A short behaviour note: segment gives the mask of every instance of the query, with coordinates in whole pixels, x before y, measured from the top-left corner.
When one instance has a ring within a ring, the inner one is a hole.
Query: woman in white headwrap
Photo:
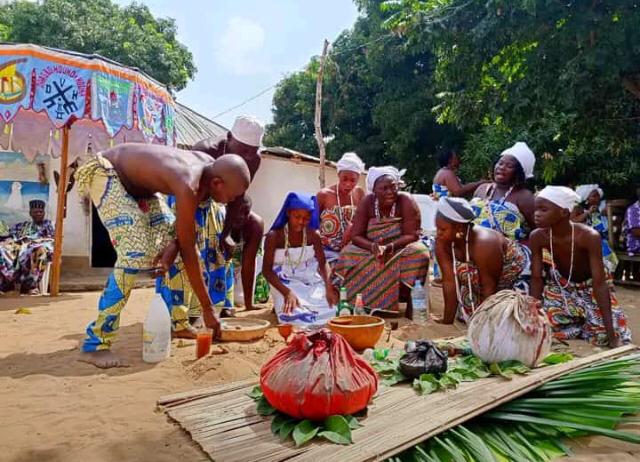
[[[535,228],[533,215],[534,209],[534,195],[525,187],[525,181],[533,177],[535,162],[535,155],[524,142],[517,142],[511,147],[502,152],[494,167],[493,174],[493,182],[482,185],[475,191],[471,204],[476,215],[475,223],[498,231],[507,237],[519,241],[526,241],[530,230]]]
[[[435,321],[449,324],[453,323],[457,312],[458,318],[466,322],[483,300],[501,290],[514,288],[528,260],[521,246],[496,231],[482,227],[473,225],[475,214],[469,203],[465,199],[444,197],[439,200],[436,218],[436,256],[441,267],[443,283],[443,292],[445,305],[443,317]]]
[[[579,205],[572,211],[571,218],[573,222],[586,224],[596,230],[601,236],[603,259],[608,270],[613,274],[618,264],[618,258],[611,248],[608,241],[608,220],[604,212],[605,204],[603,199],[604,193],[597,183],[577,186],[576,191],[580,199]]]
[[[328,260],[331,264],[337,259],[340,250],[350,242],[351,224],[357,207],[366,193],[358,184],[361,175],[365,172],[365,165],[355,152],[346,152],[337,163],[338,183],[322,189],[316,194],[320,211],[320,230],[323,246]]]
[[[367,177],[367,185],[369,192],[358,206],[352,228],[352,243],[342,250],[335,268],[336,273],[344,280],[344,285],[347,289],[349,300],[353,302],[358,293],[362,294],[365,305],[370,308],[397,309],[401,288],[407,292],[402,294],[408,296],[408,288],[418,279],[425,280],[429,263],[429,250],[423,242],[418,241],[420,224],[420,212],[417,204],[410,194],[399,191],[402,172],[391,166],[370,168]]]

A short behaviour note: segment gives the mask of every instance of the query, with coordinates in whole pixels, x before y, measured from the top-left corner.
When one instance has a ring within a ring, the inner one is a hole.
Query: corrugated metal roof
[[[279,157],[289,159],[305,161],[314,163],[319,164],[321,160],[317,157],[287,148],[283,147],[263,147],[260,151],[264,154],[270,154]],[[330,167],[335,167],[336,164],[334,162],[327,160],[326,165]]]
[[[214,122],[206,117],[179,103],[176,103],[176,114],[175,121],[176,127],[177,143],[179,147],[190,148],[197,142],[204,139],[217,136],[224,135],[228,132],[228,129],[221,125]]]

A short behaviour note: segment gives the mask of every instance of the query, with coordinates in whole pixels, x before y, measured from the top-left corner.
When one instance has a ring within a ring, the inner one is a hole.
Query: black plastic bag
[[[428,373],[446,373],[448,354],[440,350],[430,341],[421,340],[414,342],[407,342],[405,345],[406,354],[399,360],[399,368],[401,373],[407,377],[412,378],[418,378],[421,374]]]

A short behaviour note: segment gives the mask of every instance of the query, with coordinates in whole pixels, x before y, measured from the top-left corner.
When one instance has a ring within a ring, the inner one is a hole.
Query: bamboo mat
[[[281,442],[270,430],[271,419],[257,415],[255,401],[246,395],[258,381],[252,380],[167,396],[160,399],[157,404],[173,419],[184,428],[211,458],[217,462],[257,462],[302,461],[315,462],[329,460],[354,462],[383,460],[399,453],[429,438],[528,392],[551,380],[600,361],[625,356],[638,348],[634,344],[572,360],[567,363],[536,369],[525,375],[515,377],[511,380],[495,377],[464,383],[454,390],[419,396],[408,384],[387,388],[376,397],[369,409],[367,418],[361,422],[364,426],[353,431],[354,444],[347,446],[334,445],[320,440],[311,442],[297,449],[291,441]]]

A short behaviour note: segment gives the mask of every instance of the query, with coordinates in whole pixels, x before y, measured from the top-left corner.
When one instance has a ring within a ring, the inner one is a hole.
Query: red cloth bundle
[[[354,351],[343,337],[326,329],[308,333],[303,332],[296,334],[289,345],[280,351],[261,368],[261,387],[265,397],[274,408],[294,418],[321,421],[332,415],[351,415],[365,408],[377,390],[377,375],[368,363]]]

